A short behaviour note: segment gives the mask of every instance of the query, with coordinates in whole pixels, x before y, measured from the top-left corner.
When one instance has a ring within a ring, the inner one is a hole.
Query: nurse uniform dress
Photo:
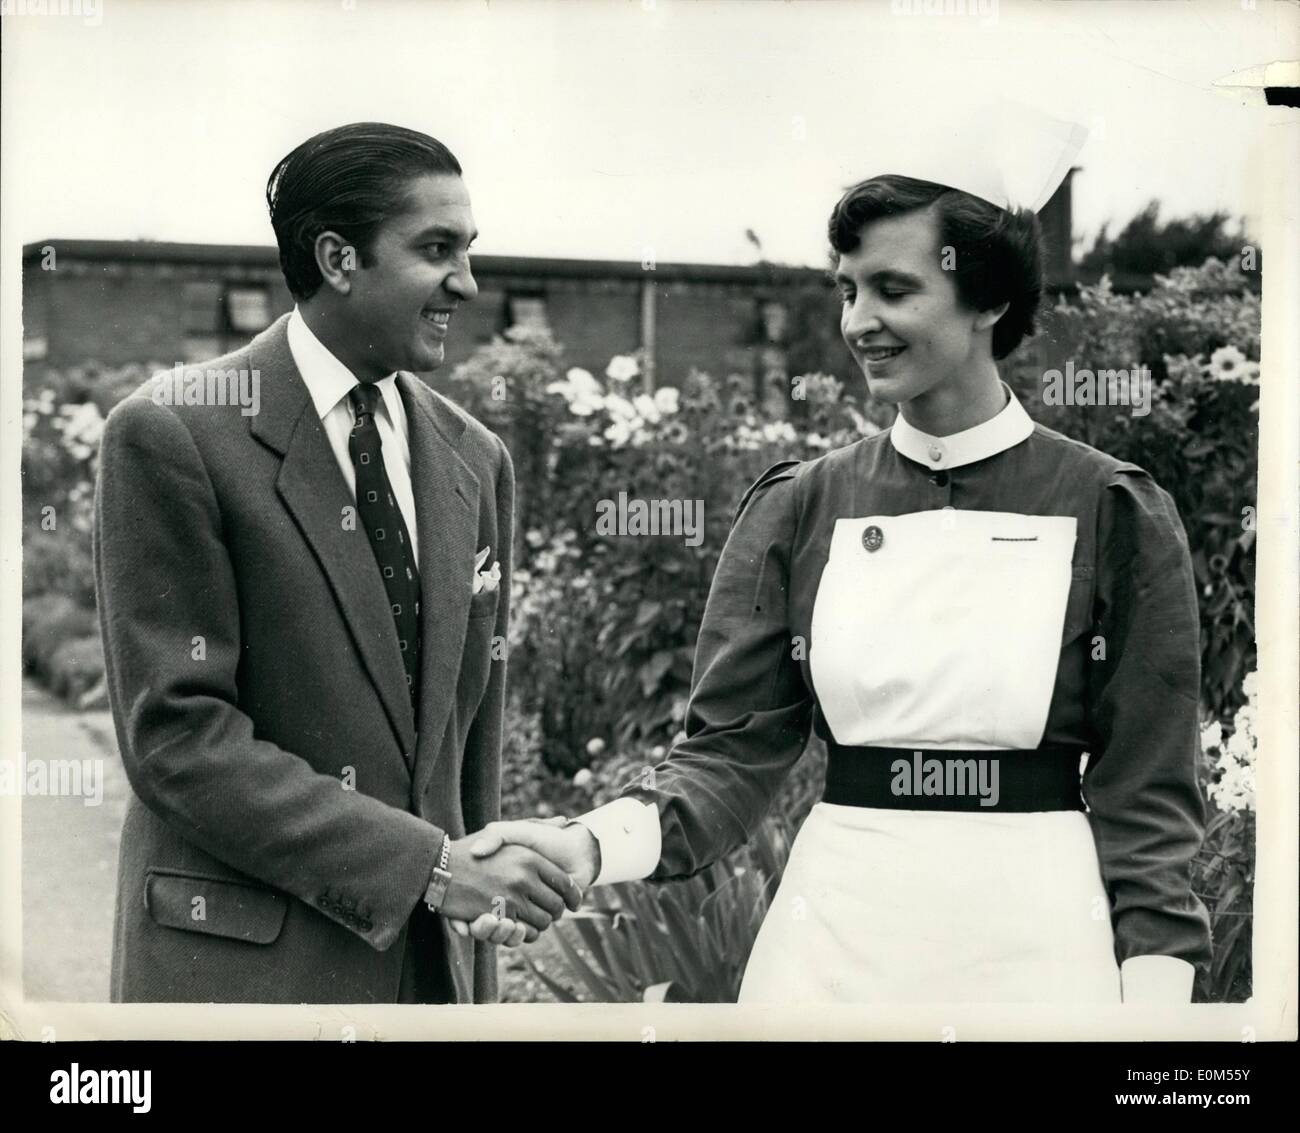
[[[1008,402],[995,418],[953,436],[931,438],[899,418],[890,429],[809,462],[785,461],[761,476],[741,502],[714,578],[700,632],[684,738],[656,770],[652,791],[639,785],[582,819],[601,846],[600,882],[689,876],[747,841],[814,728],[829,746],[827,788],[800,831],[746,969],[740,1002],[1120,1002],[1120,963],[1139,957],[1170,957],[1200,966],[1209,958],[1209,921],[1188,880],[1205,819],[1197,778],[1198,619],[1188,547],[1173,501],[1140,469],[1034,423],[1005,385]]]

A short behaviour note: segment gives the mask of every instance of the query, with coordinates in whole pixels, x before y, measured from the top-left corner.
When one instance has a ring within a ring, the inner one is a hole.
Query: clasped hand
[[[456,933],[489,943],[513,947],[534,939],[568,909],[575,912],[598,870],[595,838],[581,825],[566,826],[566,818],[491,822],[479,832],[452,844],[449,866],[452,877],[441,909]]]

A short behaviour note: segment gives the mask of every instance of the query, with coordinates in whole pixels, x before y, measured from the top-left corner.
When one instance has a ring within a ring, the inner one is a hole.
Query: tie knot
[[[373,416],[381,395],[377,385],[370,383],[359,383],[349,391],[349,397],[357,415],[366,414]]]

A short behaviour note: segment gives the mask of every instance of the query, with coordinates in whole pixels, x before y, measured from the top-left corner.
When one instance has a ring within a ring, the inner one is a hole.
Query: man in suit
[[[439,366],[456,308],[477,294],[467,251],[476,234],[459,163],[440,142],[414,131],[368,122],[324,132],[299,146],[274,169],[266,193],[294,310],[232,355],[145,384],[111,412],[104,430],[96,500],[95,571],[110,696],[121,755],[134,792],[122,830],[112,968],[113,1000],[479,1003],[496,999],[494,943],[518,942],[581,901],[571,878],[533,850],[515,846],[481,861],[469,853],[467,835],[498,817],[512,525],[513,466],[501,440],[411,374]],[[213,394],[212,373],[244,372],[256,387],[255,413]],[[446,931],[448,923],[500,912],[502,928],[484,942]]]

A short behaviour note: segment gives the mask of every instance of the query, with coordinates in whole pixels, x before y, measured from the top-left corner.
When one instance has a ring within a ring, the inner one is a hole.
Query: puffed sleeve
[[[684,723],[685,736],[662,763],[630,785],[618,800],[580,819],[595,834],[603,864],[597,883],[649,876],[659,880],[692,875],[745,842],[767,810],[784,777],[803,752],[811,728],[813,699],[799,669],[788,619],[790,550],[796,526],[794,460],[770,468],[743,496],[714,575],[697,642],[692,687]]]
[[[1198,967],[1208,964],[1211,949],[1208,913],[1191,890],[1192,861],[1201,846],[1205,819],[1204,800],[1197,780],[1199,667],[1199,626],[1194,580],[1186,537],[1172,499],[1141,468],[1125,463],[1110,475],[1099,509],[1096,599],[1097,630],[1105,647],[1089,663],[1088,708],[1094,743],[1082,782],[1114,924],[1117,958],[1122,964],[1140,957],[1170,957]],[[1127,984],[1157,966],[1146,960],[1126,967],[1126,999],[1131,998]]]

